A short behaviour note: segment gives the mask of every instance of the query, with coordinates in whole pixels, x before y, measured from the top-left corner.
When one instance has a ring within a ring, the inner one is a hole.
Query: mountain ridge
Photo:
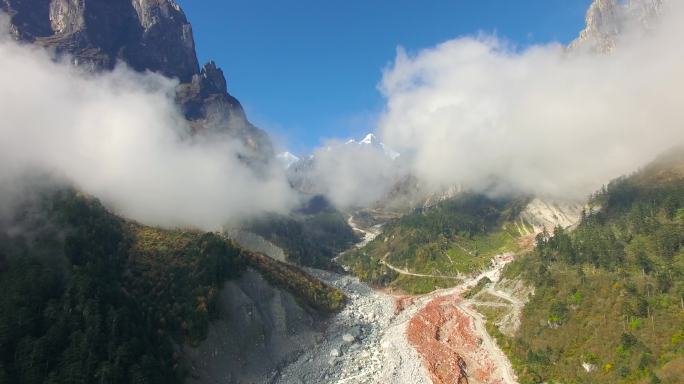
[[[637,24],[639,30],[647,31],[663,12],[669,0],[630,0],[626,1],[612,0],[594,0],[587,11],[585,19],[585,27],[570,45],[570,49],[586,49],[600,53],[609,53],[614,50],[625,30]]]
[[[46,48],[54,53],[57,57],[68,56],[74,65],[95,72],[112,70],[120,61],[137,72],[154,72],[179,81],[176,97],[176,102],[194,133],[217,133],[226,134],[240,140],[250,152],[246,158],[267,163],[274,155],[271,141],[266,133],[249,122],[239,101],[228,93],[227,83],[222,70],[212,61],[200,67],[197,57],[192,27],[181,7],[174,0],[84,0],[76,2],[65,0],[3,0],[0,4],[0,10],[10,15],[10,34],[16,40]]]

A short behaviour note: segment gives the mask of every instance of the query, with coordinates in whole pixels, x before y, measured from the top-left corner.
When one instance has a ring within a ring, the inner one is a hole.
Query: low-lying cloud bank
[[[671,1],[661,16],[646,33],[626,28],[611,55],[604,55],[581,49],[570,50],[558,44],[540,45],[520,50],[493,36],[458,38],[411,55],[400,49],[393,65],[385,71],[380,88],[387,100],[386,110],[377,129],[384,142],[410,160],[410,171],[429,185],[440,186],[455,184],[482,190],[491,188],[492,179],[507,189],[556,197],[581,198],[616,176],[636,170],[663,151],[684,141],[684,110],[681,97],[684,86],[684,51],[681,47],[681,39],[684,34],[684,3]],[[632,23],[632,28],[642,28],[640,23]]]
[[[190,136],[188,127],[173,101],[175,82],[154,74],[139,74],[120,66],[112,72],[95,75],[82,73],[67,63],[55,62],[45,51],[29,46],[21,45],[4,36],[0,41],[0,182],[3,201],[0,205],[7,206],[12,190],[20,190],[17,185],[25,174],[35,171],[47,172],[73,183],[84,191],[97,197],[116,212],[147,224],[169,226],[188,226],[211,230],[220,228],[224,223],[268,211],[286,211],[295,201],[295,197],[281,170],[276,167],[256,172],[237,158],[245,149],[237,142],[226,136]],[[0,19],[3,36],[7,23]]]
[[[337,207],[362,207],[370,205],[383,197],[387,191],[388,186],[396,182],[402,173],[401,158],[393,159],[380,148],[369,145],[362,145],[337,141],[329,141],[326,146],[315,151],[313,169],[310,175],[316,185],[314,189],[318,193],[325,194]]]

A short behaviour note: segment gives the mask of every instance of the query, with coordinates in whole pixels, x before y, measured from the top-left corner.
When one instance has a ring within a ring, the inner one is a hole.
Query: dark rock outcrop
[[[248,269],[239,280],[227,282],[220,294],[218,307],[222,314],[219,319],[211,324],[208,337],[198,347],[185,349],[192,366],[189,383],[198,384],[239,383],[266,383],[271,381],[278,370],[287,363],[297,359],[302,352],[313,346],[322,334],[323,322],[317,315],[301,305],[291,293],[272,287],[259,273]]]
[[[11,32],[17,39],[51,49],[58,55],[69,54],[76,65],[95,71],[111,70],[120,60],[136,71],[152,71],[180,81],[176,99],[189,122],[194,132],[224,132],[242,140],[251,152],[243,155],[248,159],[269,160],[273,155],[270,141],[265,133],[249,123],[238,100],[229,94],[223,72],[211,61],[200,70],[196,54],[192,28],[180,6],[172,0],[0,0],[0,9],[11,16]]]
[[[10,15],[11,19],[11,33],[23,40],[30,41],[38,37],[50,36],[53,32],[50,21],[50,8],[51,0],[35,0],[31,1],[25,0],[0,0],[0,9]]]
[[[231,128],[233,134],[241,138],[248,148],[254,149],[260,155],[274,156],[269,138],[264,132],[255,127],[249,122],[239,101],[227,92],[227,84],[222,70],[212,61],[204,65],[201,71],[193,76],[190,82],[179,85],[176,97],[177,103],[181,106],[186,117],[190,122],[194,131],[206,130],[212,132],[221,131],[227,126]]]

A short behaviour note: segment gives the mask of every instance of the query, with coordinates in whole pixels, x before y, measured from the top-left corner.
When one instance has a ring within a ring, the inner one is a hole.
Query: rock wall
[[[186,351],[192,365],[191,376],[188,382],[198,384],[254,383],[258,384],[270,382],[287,363],[295,360],[306,350],[312,347],[322,335],[322,325],[326,323],[320,319],[312,312],[302,307],[292,295],[268,284],[260,274],[249,269],[239,280],[226,283],[220,295],[220,319],[211,324],[208,336],[202,344],[195,348],[187,348]]]
[[[176,100],[195,133],[210,132],[226,133],[241,140],[249,151],[243,155],[246,160],[269,161],[274,156],[271,142],[267,135],[248,121],[240,102],[228,93],[227,84],[223,73],[212,61],[200,69],[196,53],[192,28],[180,6],[172,0],[0,0],[0,9],[11,16],[11,32],[16,39],[48,48],[58,55],[70,55],[74,64],[93,71],[110,70],[121,60],[137,72],[152,71],[180,81]]]
[[[586,13],[586,26],[579,36],[569,47],[575,50],[588,50],[601,53],[609,53],[613,51],[618,43],[620,36],[628,29],[647,31],[663,11],[668,0],[629,0],[625,1],[613,0],[594,0]]]
[[[0,10],[8,13],[11,18],[11,33],[18,38],[29,41],[36,37],[47,36],[51,35],[53,31],[50,20],[50,16],[51,0],[36,0],[32,1],[18,0],[0,0]]]
[[[540,232],[545,228],[551,233],[555,227],[559,225],[566,229],[575,226],[580,221],[583,205],[579,203],[570,201],[557,201],[535,198],[527,206],[520,215],[520,218],[533,226],[536,232]]]

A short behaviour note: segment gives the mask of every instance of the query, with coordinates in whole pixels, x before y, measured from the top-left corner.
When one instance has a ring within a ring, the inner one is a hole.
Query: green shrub
[[[600,211],[586,213],[583,220],[573,232],[558,229],[538,236],[536,250],[517,259],[503,273],[509,279],[522,279],[535,286],[535,294],[524,309],[520,328],[514,338],[501,337],[522,383],[557,382],[646,383],[657,382],[684,383],[684,371],[677,368],[683,356],[684,309],[681,304],[681,294],[684,290],[684,229],[681,218],[684,207],[684,175],[673,176],[668,169],[647,167],[644,171],[612,182],[591,198],[591,204],[602,207]],[[602,367],[588,375],[579,366],[584,360]]]

